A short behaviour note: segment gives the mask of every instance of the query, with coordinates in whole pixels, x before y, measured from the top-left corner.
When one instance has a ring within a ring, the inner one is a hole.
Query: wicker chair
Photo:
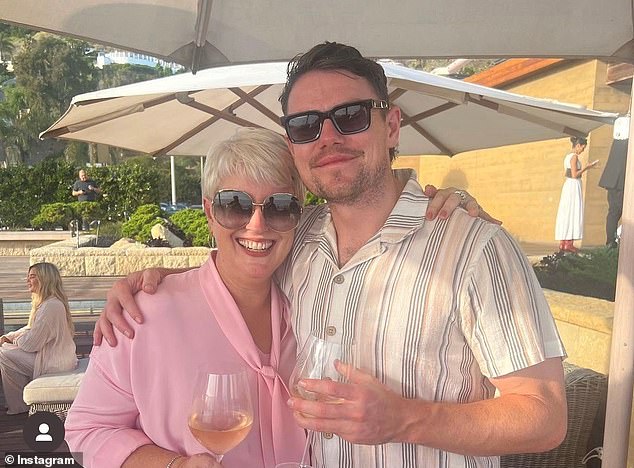
[[[605,397],[607,390],[607,377],[590,369],[581,368],[569,363],[564,363],[565,385],[568,408],[568,428],[566,438],[560,446],[550,451],[541,453],[521,454],[508,455],[501,458],[501,468],[587,468],[581,461],[589,450],[588,443],[600,402]]]

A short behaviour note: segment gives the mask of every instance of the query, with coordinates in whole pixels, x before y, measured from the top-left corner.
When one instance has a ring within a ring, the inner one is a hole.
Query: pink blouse
[[[272,287],[271,315],[273,340],[268,363],[264,363],[238,308],[219,276],[212,258],[198,269],[166,277],[155,295],[139,293],[136,300],[144,314],[144,325],[134,324],[135,336],[132,341],[117,332],[118,345],[114,348],[106,344],[93,348],[88,369],[66,420],[66,439],[72,452],[83,452],[85,466],[120,466],[130,454],[142,445],[153,444],[188,456],[206,451],[189,432],[187,423],[198,368],[247,366],[251,374],[254,423],[245,440],[225,455],[222,463],[226,468],[273,467],[278,463],[301,459],[305,439],[303,430],[297,426],[286,404],[289,394],[286,386],[295,361],[296,343],[290,327],[288,302],[276,286]]]

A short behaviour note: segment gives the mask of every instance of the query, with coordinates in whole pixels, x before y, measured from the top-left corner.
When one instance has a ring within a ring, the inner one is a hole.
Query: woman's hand
[[[1,335],[3,336],[0,336],[0,346],[5,343],[12,343],[12,340],[5,335]]]
[[[438,189],[434,186],[429,184],[424,187],[424,194],[432,198],[429,204],[425,215],[427,219],[432,220],[437,217],[440,219],[447,219],[454,210],[459,206],[465,209],[471,217],[478,217],[492,223],[502,225],[501,221],[494,218],[485,211],[478,203],[476,199],[467,192],[454,187],[450,187],[443,189]],[[464,194],[464,197],[459,194]]]

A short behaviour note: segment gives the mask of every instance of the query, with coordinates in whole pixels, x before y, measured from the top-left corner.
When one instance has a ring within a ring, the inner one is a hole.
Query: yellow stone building
[[[452,158],[444,156],[398,156],[395,167],[410,167],[417,170],[419,181],[445,187],[451,185],[467,189],[494,216],[503,221],[503,225],[519,242],[536,243],[551,243],[554,250],[558,244],[554,239],[555,221],[561,190],[564,180],[563,160],[571,147],[568,138],[463,153]],[[631,80],[620,80],[614,77],[614,68],[599,60],[577,61],[534,59],[516,59],[506,61],[484,72],[470,77],[468,81],[530,96],[551,99],[584,106],[597,110],[624,113],[628,111]],[[583,243],[577,242],[578,246],[596,246],[605,244],[605,217],[607,213],[606,191],[597,185],[612,142],[612,126],[605,125],[590,133],[587,150],[581,156],[583,162],[599,160],[599,168],[587,171],[583,176],[583,187],[585,211]]]

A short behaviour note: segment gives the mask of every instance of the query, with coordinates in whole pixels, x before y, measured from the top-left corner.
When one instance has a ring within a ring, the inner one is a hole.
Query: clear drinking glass
[[[289,384],[291,395],[312,401],[323,400],[322,396],[301,388],[298,384],[301,379],[328,379],[343,382],[347,380],[347,376],[343,376],[336,371],[335,364],[335,359],[348,364],[353,364],[353,346],[333,341],[326,341],[311,333],[303,346],[291,375]],[[275,468],[311,468],[309,457],[309,448],[312,440],[313,432],[308,430],[308,436],[301,460],[296,462],[278,464]],[[328,398],[324,400],[332,404],[342,403],[339,399]]]
[[[218,374],[201,372],[197,378],[192,405],[188,420],[189,429],[198,442],[215,456],[219,463],[225,454],[239,444],[246,437],[250,430],[253,422],[253,410],[249,380],[249,376],[245,370],[234,373]]]

